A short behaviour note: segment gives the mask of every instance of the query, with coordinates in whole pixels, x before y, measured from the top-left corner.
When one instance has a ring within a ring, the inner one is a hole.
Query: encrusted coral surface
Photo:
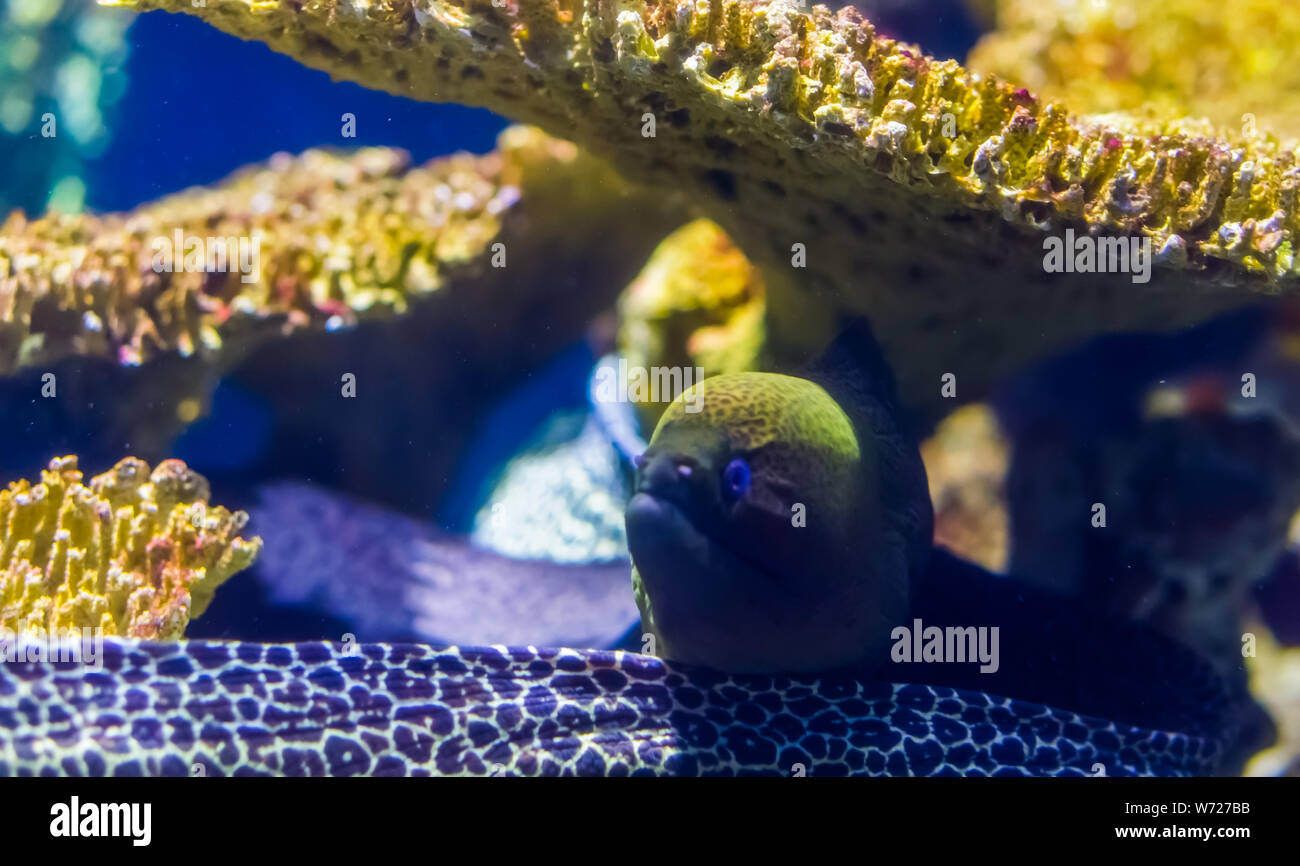
[[[146,463],[129,457],[85,484],[75,456],[53,460],[37,484],[19,480],[0,492],[0,626],[15,632],[62,633],[73,629],[102,628],[104,634],[152,639],[180,639],[190,619],[203,614],[219,584],[255,561],[262,540],[239,538],[248,515],[208,505],[208,481],[177,460],[166,460],[151,471]]]
[[[1173,117],[1186,114],[1206,117],[1225,130],[1271,132],[1293,138],[1300,135],[1300,65],[1295,62],[1296,45],[1300,44],[1300,4],[1275,0],[1052,0],[999,0],[997,31],[984,38],[968,59],[973,69],[995,73],[1038,90],[1041,96],[1064,99],[1075,112],[1138,111]]]
[[[611,158],[620,171],[661,191],[684,189],[761,265],[786,271],[790,284],[770,287],[872,314],[898,368],[906,399],[935,409],[938,375],[958,371],[964,386],[977,392],[995,375],[1071,338],[1122,327],[1181,324],[1221,308],[1245,291],[1293,290],[1298,272],[1292,250],[1299,176],[1294,153],[1263,137],[1216,138],[1192,126],[1120,116],[1075,117],[1016,85],[973,75],[953,61],[938,61],[877,34],[853,9],[802,8],[785,0],[692,2],[523,0],[498,7],[485,0],[266,3],[253,0],[214,0],[199,8],[184,0],[111,0],[120,5],[188,12],[242,38],[256,39],[332,75],[413,98],[481,105],[541,126]],[[1126,276],[1046,274],[1042,266],[1042,236],[1069,225],[1088,231],[1149,236],[1161,265],[1151,283],[1135,287]],[[827,339],[827,317],[781,315],[798,301],[773,298],[772,341],[775,350],[810,350]],[[806,245],[807,268],[792,269],[792,247]],[[655,136],[646,136],[647,114],[655,119]]]
[[[760,272],[713,221],[698,219],[669,235],[656,249],[643,270],[619,298],[619,348],[632,365],[698,365],[706,376],[757,369],[762,346],[765,291]]]
[[[394,492],[389,467],[404,464],[410,490],[419,490],[433,509],[482,408],[501,397],[503,387],[580,338],[593,317],[609,307],[662,236],[689,219],[676,199],[637,191],[600,161],[533,128],[514,127],[502,133],[495,152],[479,157],[457,154],[412,169],[401,152],[370,148],[346,157],[321,151],[275,158],[209,188],[195,188],[124,214],[47,217],[30,223],[17,213],[0,232],[0,376],[25,367],[33,395],[41,393],[40,374],[57,369],[58,394],[76,394],[82,368],[117,381],[110,399],[100,399],[106,426],[95,434],[97,460],[115,460],[124,453],[161,460],[179,431],[206,413],[215,381],[235,367],[296,431],[346,456],[353,494],[382,501]],[[258,278],[244,284],[241,272],[154,272],[155,243],[172,242],[178,230],[185,239],[231,238],[262,231]],[[362,424],[320,394],[338,395],[343,373],[356,375]],[[398,423],[410,434],[396,442],[382,431]],[[69,355],[108,359],[85,363]],[[427,442],[442,445],[430,459]]]
[[[233,360],[264,337],[308,329],[337,329],[364,319],[404,312],[414,299],[434,294],[459,277],[518,277],[524,267],[540,268],[545,262],[517,254],[526,246],[547,248],[559,230],[537,222],[506,228],[506,214],[537,188],[552,216],[571,225],[604,215],[603,208],[637,204],[610,172],[569,145],[525,128],[505,132],[500,151],[483,157],[457,155],[412,168],[404,152],[370,147],[346,156],[315,150],[241,171],[221,185],[178,193],[126,214],[64,216],[55,214],[30,222],[16,212],[0,230],[0,374],[73,354],[106,356],[131,365],[171,352]],[[645,208],[647,231],[663,224],[657,210]],[[605,235],[611,251],[623,250],[618,231]]]
[[[996,572],[1004,571],[1007,565],[1009,541],[1009,523],[1003,495],[1003,486],[1008,464],[1010,446],[1000,429],[994,411],[987,404],[974,404],[960,408],[942,421],[931,437],[922,443],[921,450],[935,512],[935,542],[970,560]]]
[[[760,369],[765,336],[766,288],[760,271],[715,222],[701,218],[673,232],[658,246],[637,277],[620,296],[618,346],[629,365],[649,370],[658,367],[699,369],[703,376]],[[639,404],[642,430],[652,431],[666,402]]]

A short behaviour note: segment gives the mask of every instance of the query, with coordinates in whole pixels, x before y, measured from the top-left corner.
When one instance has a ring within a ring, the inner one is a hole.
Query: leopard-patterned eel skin
[[[217,642],[150,643],[106,638],[101,671],[70,662],[11,662],[0,665],[0,775],[523,775],[627,776],[632,775],[1095,775],[1101,763],[1107,775],[1209,773],[1220,748],[1214,741],[1124,726],[1020,701],[939,687],[721,674],[678,668],[652,657],[622,652],[493,647],[436,649],[427,645]]]

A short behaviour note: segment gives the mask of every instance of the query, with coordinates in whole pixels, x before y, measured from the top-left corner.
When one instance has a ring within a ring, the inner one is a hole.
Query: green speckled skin
[[[665,411],[650,442],[652,447],[670,436],[680,442],[698,427],[722,433],[731,452],[748,455],[755,474],[795,486],[815,497],[821,505],[840,515],[857,504],[860,473],[874,471],[875,451],[871,440],[860,442],[846,413],[820,385],[807,379],[774,373],[746,372],[719,375],[702,381],[681,395]]]
[[[681,395],[663,415],[641,463],[635,495],[628,509],[628,540],[634,563],[633,584],[646,632],[655,638],[654,651],[668,658],[734,672],[761,673],[875,669],[886,663],[890,630],[906,617],[916,535],[928,546],[928,520],[902,528],[891,515],[900,476],[923,475],[915,444],[891,425],[897,413],[890,397],[893,382],[865,325],[838,340],[823,361],[856,381],[859,390],[838,387],[829,368],[811,369],[806,377],[767,373],[726,374],[707,379]],[[751,479],[742,496],[731,497],[723,475],[735,460],[748,467]],[[920,484],[904,493],[910,510],[928,514],[928,495]],[[887,466],[881,462],[882,447],[892,458]],[[843,403],[821,384],[837,388]]]

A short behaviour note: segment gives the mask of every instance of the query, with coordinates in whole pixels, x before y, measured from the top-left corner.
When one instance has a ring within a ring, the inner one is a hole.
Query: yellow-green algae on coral
[[[701,366],[706,376],[756,369],[763,342],[764,287],[761,275],[716,223],[703,219],[685,225],[663,240],[640,273],[619,298],[619,347],[632,363]]]
[[[1099,331],[1185,324],[1222,309],[1247,294],[1294,291],[1300,276],[1293,252],[1299,179],[1294,152],[1263,136],[1215,137],[1200,127],[1124,116],[1072,116],[1067,105],[1046,104],[1028,91],[881,37],[852,9],[804,8],[787,0],[520,0],[497,6],[486,0],[304,0],[292,3],[216,0],[195,8],[186,0],[111,0],[141,10],[164,9],[198,15],[228,33],[261,41],[333,76],[413,98],[481,105],[572,139],[664,196],[682,188],[760,264],[789,279],[770,285],[769,337],[775,351],[808,350],[827,339],[828,316],[789,316],[781,311],[830,307],[872,314],[898,371],[906,400],[938,408],[938,377],[952,371],[972,398],[993,378],[1052,347]],[[1151,283],[1135,286],[1128,275],[1044,273],[1043,238],[1066,229],[1150,237],[1159,263]],[[806,248],[806,268],[793,265],[795,244]],[[805,301],[776,297],[788,289]]]
[[[759,369],[764,340],[765,289],[760,270],[751,263],[717,224],[701,218],[679,228],[661,242],[634,281],[621,293],[618,303],[619,323],[618,348],[630,365],[649,369],[654,367],[699,368],[703,377]],[[644,428],[652,431],[663,404],[646,403],[640,407],[646,414]]]
[[[444,345],[457,359],[404,372],[432,405],[457,391],[466,366],[485,371],[485,380],[517,373],[578,338],[592,317],[610,306],[657,241],[688,218],[675,199],[638,192],[600,161],[533,128],[513,127],[501,133],[496,151],[482,156],[452,155],[412,168],[404,152],[373,147],[346,155],[316,150],[246,168],[223,183],[170,195],[128,213],[72,216],[53,214],[33,221],[15,212],[0,229],[0,376],[23,368],[57,372],[60,394],[86,371],[114,379],[114,400],[104,402],[106,439],[145,459],[162,460],[178,432],[206,412],[216,381],[239,363],[257,364],[259,381],[275,386],[297,369],[326,369],[338,358],[337,340],[312,340],[310,335],[367,321],[387,329],[380,339],[394,355]],[[228,272],[154,271],[156,245],[175,245],[176,233],[214,253],[214,240],[260,236],[258,269],[247,284],[237,266]],[[351,425],[348,454],[371,453],[374,458],[351,475],[376,481],[358,495],[381,496],[391,452],[376,450],[367,425]],[[267,397],[290,406],[305,426],[334,424],[337,410],[300,397],[312,388],[297,382]],[[451,469],[431,464],[422,484],[433,491]],[[350,369],[363,379],[376,370],[353,355]],[[450,443],[460,434],[450,420],[436,432]],[[100,358],[132,368],[116,370],[83,358]],[[538,311],[544,310],[550,329],[538,333]],[[339,381],[336,373],[318,377],[321,387]],[[371,375],[365,393],[379,393]]]
[[[261,538],[239,538],[249,515],[208,505],[209,483],[178,460],[166,460],[151,471],[145,462],[129,458],[85,484],[75,456],[52,460],[37,484],[16,481],[0,492],[0,627],[16,632],[55,634],[83,628],[102,628],[104,635],[164,640],[179,639],[191,619],[204,613],[218,585],[253,562],[261,548]]]
[[[524,268],[542,269],[570,245],[561,240],[566,226],[595,227],[614,209],[637,208],[645,224],[606,231],[601,240],[608,256],[641,249],[670,226],[669,205],[637,199],[609,170],[571,145],[531,129],[513,128],[501,136],[499,151],[480,157],[461,153],[412,168],[404,151],[368,147],[347,156],[315,149],[296,157],[280,154],[265,164],[244,169],[220,185],[177,193],[122,215],[52,215],[30,221],[16,211],[0,229],[0,374],[74,355],[94,355],[136,365],[167,353],[216,359],[227,366],[264,339],[297,331],[331,329],[405,312],[413,301],[439,293],[454,282],[512,283],[517,300],[544,280],[527,280]],[[258,257],[240,258],[241,242],[250,250],[256,239]],[[594,242],[583,241],[584,252],[599,260]],[[490,266],[498,254],[515,269]],[[497,307],[497,329],[509,308]],[[627,238],[650,232],[644,244]],[[525,212],[511,223],[512,211]]]
[[[1165,117],[1203,116],[1223,130],[1270,132],[1292,139],[1300,135],[1300,4],[1283,0],[1057,0],[999,0],[998,31],[985,37],[968,57],[972,69],[994,73],[1036,89],[1043,97],[1063,99],[1075,111],[1148,113]]]
[[[1004,484],[1009,461],[1010,445],[1000,429],[995,413],[988,404],[964,405],[944,419],[921,445],[921,455],[925,464],[931,499],[934,507],[935,543],[994,572],[1005,572],[1010,541],[1009,521],[1004,496]]]

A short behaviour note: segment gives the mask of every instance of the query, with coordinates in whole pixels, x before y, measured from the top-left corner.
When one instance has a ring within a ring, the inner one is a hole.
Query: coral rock
[[[933,436],[922,443],[921,449],[935,511],[935,542],[994,572],[1003,572],[1007,566],[1009,539],[1008,517],[1003,498],[1003,486],[1009,459],[1009,446],[990,407],[985,404],[973,404],[958,409],[937,427]]]
[[[1074,116],[1066,105],[1046,103],[1019,85],[981,76],[876,34],[854,9],[804,8],[788,0],[521,0],[499,6],[486,0],[375,0],[364,5],[327,0],[286,3],[216,0],[196,8],[187,0],[112,0],[116,5],[190,13],[242,38],[255,40],[342,79],[413,98],[484,106],[573,140],[664,195],[682,189],[760,265],[786,274],[790,287],[770,281],[771,296],[787,290],[843,312],[867,312],[883,336],[907,402],[938,412],[937,381],[944,372],[962,371],[963,399],[975,399],[993,378],[1071,340],[1118,328],[1173,327],[1202,319],[1253,293],[1295,291],[1300,267],[1293,254],[1300,172],[1294,153],[1266,136],[1220,136],[1201,125],[1123,115]],[[1149,237],[1158,262],[1151,282],[1136,287],[1126,275],[1045,273],[1042,242],[1071,226],[1088,234]],[[782,314],[812,306],[770,296],[769,334],[776,352],[806,356],[829,339],[830,318]],[[807,268],[792,268],[789,253],[796,242],[807,245]]]
[[[75,456],[52,460],[39,483],[16,482],[0,493],[0,626],[15,632],[61,633],[80,628],[102,628],[105,635],[165,640],[181,638],[190,619],[203,614],[220,583],[252,563],[261,548],[261,540],[238,538],[248,519],[247,514],[208,506],[208,481],[178,460],[163,461],[151,472],[147,463],[130,457],[85,484]]]
[[[516,263],[529,245],[540,245],[555,255],[557,228],[507,223],[512,211],[544,210],[570,226],[603,217],[603,208],[637,207],[652,238],[671,224],[655,204],[637,201],[609,170],[568,143],[546,137],[534,129],[514,128],[502,133],[499,151],[480,157],[460,153],[414,168],[403,151],[369,147],[348,155],[313,149],[295,157],[281,153],[218,184],[169,196],[125,214],[53,215],[30,221],[17,211],[0,228],[0,375],[74,355],[107,357],[124,364],[139,364],[168,353],[214,360],[227,368],[263,340],[296,332],[333,330],[404,313],[414,301],[442,292],[456,277],[488,282],[505,268],[488,266],[494,255],[508,248]],[[620,250],[629,230],[606,235],[610,249]]]
[[[759,369],[765,334],[766,292],[761,273],[716,223],[701,218],[673,232],[658,246],[638,276],[619,297],[619,349],[631,365],[649,369],[654,367],[699,368],[704,376]],[[665,403],[641,405],[643,429],[652,430]]]

